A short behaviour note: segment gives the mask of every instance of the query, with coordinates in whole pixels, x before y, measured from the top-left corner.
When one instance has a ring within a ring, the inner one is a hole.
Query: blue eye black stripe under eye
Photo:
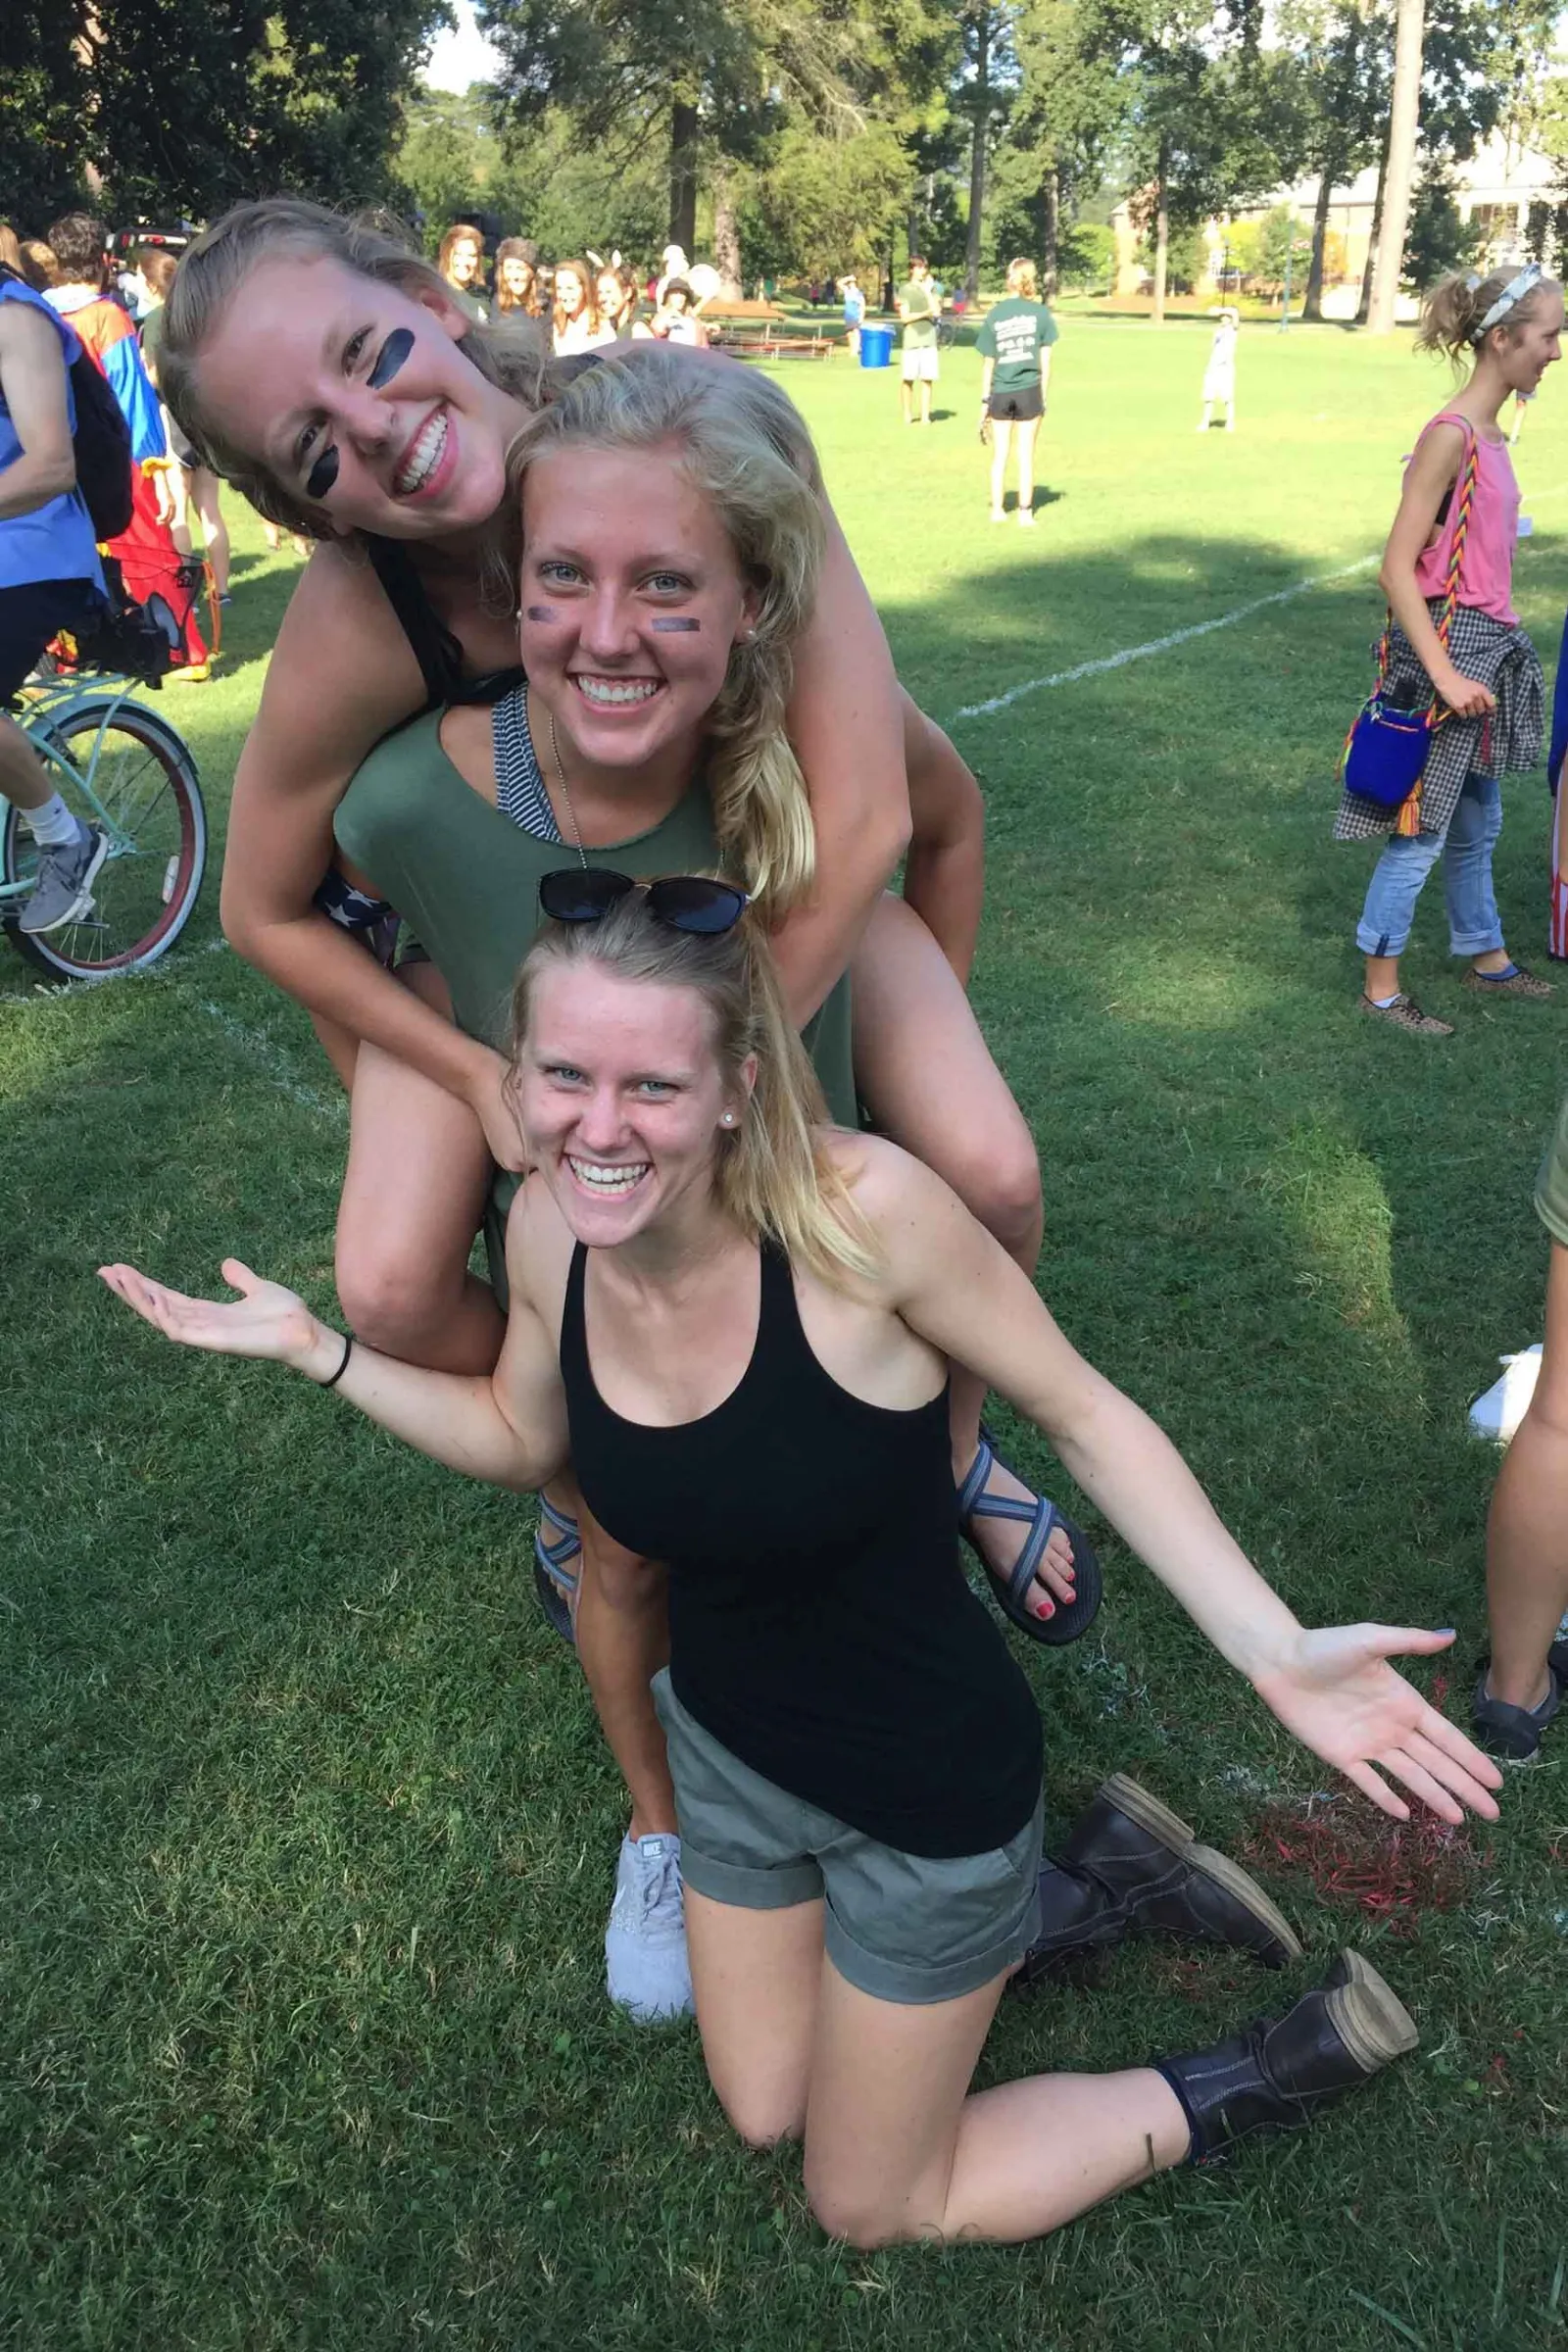
[[[397,374],[407,360],[414,346],[415,337],[411,329],[401,328],[392,331],[384,341],[368,380],[370,388],[380,389]]]
[[[683,616],[664,616],[652,619],[649,626],[654,630],[668,633],[683,632],[695,632],[699,630],[700,624],[696,618]]]

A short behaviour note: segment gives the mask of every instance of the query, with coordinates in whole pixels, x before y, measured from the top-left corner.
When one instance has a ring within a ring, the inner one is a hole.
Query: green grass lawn
[[[748,2156],[728,2140],[690,2031],[639,2032],[606,2008],[600,1956],[620,1797],[572,1659],[541,1621],[526,1572],[530,1512],[428,1465],[299,1382],[168,1349],[101,1292],[92,1268],[113,1255],[195,1288],[230,1250],[331,1309],[331,1237],[346,1123],[303,1016],[215,942],[216,886],[175,959],[145,981],[46,998],[9,948],[0,982],[0,1169],[9,1238],[0,1713],[0,2342],[37,2352],[591,2346],[1141,2352],[1202,2341],[1225,2352],[1494,2352],[1568,2342],[1568,2103],[1563,2090],[1568,1734],[1540,1772],[1510,1779],[1499,1828],[1389,1845],[1361,1803],[1305,1804],[1326,1784],[1130,1558],[1107,1542],[1108,1605],[1091,1640],[1058,1657],[1031,1648],[1058,1824],[1108,1769],[1130,1768],[1263,1874],[1321,1962],[1344,1939],[1366,1947],[1418,2014],[1422,2052],[1323,2128],[1208,2174],[1175,2174],[1034,2246],[858,2255],[824,2245],[805,2213],[796,2159]],[[987,787],[992,862],[976,1002],[1040,1142],[1049,1214],[1042,1287],[1071,1337],[1165,1422],[1252,1553],[1302,1615],[1458,1626],[1453,1663],[1428,1682],[1462,1720],[1483,1625],[1482,1534],[1494,1458],[1465,1439],[1464,1408],[1501,1351],[1539,1338],[1545,1252],[1530,1183],[1564,1083],[1568,989],[1551,1004],[1478,1004],[1448,968],[1438,885],[1422,904],[1408,979],[1459,1034],[1437,1049],[1359,1022],[1351,933],[1370,855],[1329,843],[1338,746],[1368,678],[1378,551],[1408,449],[1444,379],[1406,350],[1331,330],[1243,330],[1239,433],[1194,443],[1208,326],[1068,323],[1056,358],[1036,533],[989,525],[973,353],[948,354],[931,430],[898,424],[896,379],[834,362],[778,368],[817,430],[833,492],[911,691],[951,729]],[[984,2071],[1107,2066],[1200,2041],[1278,1990],[1239,1963],[1149,1945],[1004,2010]],[[244,518],[222,675],[162,698],[197,749],[216,825],[294,567]],[[1518,564],[1520,608],[1549,664],[1568,593],[1568,466],[1551,379],[1516,455],[1536,531]],[[1498,887],[1516,953],[1544,951],[1546,794],[1510,783]],[[1333,573],[1326,584],[1171,651],[960,717],[1008,691]],[[1356,1874],[1311,1866],[1321,1838],[1371,1844],[1396,1905],[1369,1911]]]

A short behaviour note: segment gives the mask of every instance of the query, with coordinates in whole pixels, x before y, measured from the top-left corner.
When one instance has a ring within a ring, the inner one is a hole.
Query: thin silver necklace
[[[572,839],[584,871],[589,867],[560,751],[553,712],[547,709],[547,721],[552,757],[555,764],[566,813],[572,829]]]

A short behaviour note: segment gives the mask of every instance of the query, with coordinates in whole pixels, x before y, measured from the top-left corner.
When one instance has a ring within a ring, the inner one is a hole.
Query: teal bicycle
[[[102,831],[109,845],[88,907],[74,921],[45,936],[21,932],[18,918],[35,879],[37,858],[31,836],[9,803],[0,841],[0,923],[25,956],[63,980],[93,980],[149,967],[168,952],[188,923],[202,887],[208,853],[207,818],[194,758],[175,728],[134,695],[138,680],[109,668],[94,668],[90,676],[62,676],[24,687],[15,708],[21,723],[51,772],[51,782],[80,819]]]

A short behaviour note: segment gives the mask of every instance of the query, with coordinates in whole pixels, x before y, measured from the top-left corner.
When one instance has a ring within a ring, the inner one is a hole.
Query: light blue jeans
[[[1391,836],[1371,876],[1355,942],[1365,956],[1396,957],[1407,943],[1420,891],[1441,855],[1443,859],[1451,954],[1473,957],[1503,947],[1504,941],[1493,886],[1492,854],[1502,825],[1501,793],[1499,781],[1472,773],[1467,777],[1446,835]]]

